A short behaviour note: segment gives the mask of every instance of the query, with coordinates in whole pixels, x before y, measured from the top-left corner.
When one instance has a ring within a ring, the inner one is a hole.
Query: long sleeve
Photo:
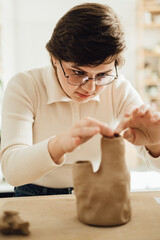
[[[33,143],[33,127],[36,116],[37,100],[38,102],[36,87],[31,77],[25,73],[16,75],[9,83],[6,90],[3,103],[2,126],[2,136],[1,159],[1,163],[2,171],[7,181],[12,185],[16,186],[32,182],[36,180],[51,170],[57,167],[57,166],[53,161],[50,156],[47,147],[49,139],[44,139],[37,143]],[[38,126],[42,128],[44,126]]]
[[[123,77],[122,76],[122,81],[117,82],[115,89],[114,87],[113,95],[113,99],[116,99],[116,101],[114,105],[115,107],[115,111],[116,117],[119,121],[123,118],[125,110],[127,109],[134,105],[137,106],[139,106],[143,104],[143,102],[139,95],[129,82],[126,82],[125,78]],[[148,168],[159,170],[160,170],[160,157],[155,158],[151,156],[145,147],[146,146],[135,146],[137,150],[139,156],[143,158]]]
[[[51,187],[68,187],[73,185],[72,172],[72,163],[78,160],[90,160],[94,166],[98,166],[100,161],[100,135],[97,135],[89,141],[83,144],[72,152],[65,155],[61,165],[56,165],[53,161],[48,151],[48,142],[50,138],[54,137],[72,127],[76,122],[85,117],[89,116],[107,123],[111,127],[115,128],[117,120],[121,120],[126,109],[132,105],[140,106],[143,103],[138,94],[127,80],[120,75],[118,81],[111,85],[107,86],[105,90],[102,94],[87,102],[82,104],[75,102],[65,94],[58,82],[56,75],[52,66],[48,66],[40,69],[35,69],[22,73],[16,75],[8,84],[3,101],[1,141],[1,165],[4,177],[6,178],[7,182],[14,186],[17,186],[29,183],[33,183],[44,186]],[[142,157],[149,159],[146,161],[152,162],[151,166],[160,162],[159,158],[153,159],[146,150],[143,145],[138,150]]]

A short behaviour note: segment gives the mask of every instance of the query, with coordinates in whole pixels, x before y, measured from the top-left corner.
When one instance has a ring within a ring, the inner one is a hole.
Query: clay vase
[[[127,168],[125,160],[125,150],[123,138],[120,136],[111,138],[102,137],[101,142],[101,163],[99,168],[97,172],[93,172],[92,165],[90,161],[79,161],[73,164],[73,173],[74,189],[76,197],[77,210],[77,214],[80,221],[86,224],[98,226],[114,226],[121,225],[126,223],[130,220],[131,216],[130,197],[130,175]]]

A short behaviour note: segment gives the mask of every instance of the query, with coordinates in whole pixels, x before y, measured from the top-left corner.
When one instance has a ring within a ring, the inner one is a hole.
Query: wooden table
[[[17,239],[40,240],[110,240],[160,240],[160,202],[160,192],[131,192],[132,220],[125,225],[116,227],[98,227],[88,226],[82,223],[77,219],[76,212],[76,201],[74,195],[60,196],[25,197],[17,198],[0,198],[0,210],[1,214],[5,210],[14,210],[18,211],[22,219],[30,222],[30,228],[31,234],[28,236],[6,236],[0,235],[0,240],[11,239],[19,240]]]

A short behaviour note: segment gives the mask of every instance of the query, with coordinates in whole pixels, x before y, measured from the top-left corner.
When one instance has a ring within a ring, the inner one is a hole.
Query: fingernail
[[[125,133],[125,138],[130,141],[132,141],[134,137],[132,133],[128,132]]]
[[[121,134],[123,132],[122,129],[116,129],[115,134]]]
[[[118,133],[114,133],[114,137],[119,137],[120,135]]]
[[[129,112],[125,112],[125,116],[130,116],[132,114]]]
[[[157,118],[155,117],[154,116],[151,120],[153,123],[157,121]]]

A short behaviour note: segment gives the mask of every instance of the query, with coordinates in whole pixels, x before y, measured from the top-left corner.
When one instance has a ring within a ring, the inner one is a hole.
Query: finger
[[[151,109],[148,109],[144,114],[143,116],[146,117],[151,118],[152,116]]]
[[[109,127],[108,127],[107,123],[105,123],[96,119],[95,119],[88,117],[86,119],[91,126],[92,124],[99,127],[100,128],[100,132],[102,135],[110,137],[114,135],[114,131]]]
[[[66,152],[71,152],[77,147],[88,140],[95,135],[100,132],[100,129],[98,128],[85,128],[81,129],[75,129],[72,134],[70,140],[67,141],[66,146],[66,150],[67,148]]]
[[[139,117],[140,116],[149,115],[151,116],[151,108],[149,104],[145,105],[143,105],[139,108],[137,113]]]
[[[144,136],[143,132],[138,129],[129,129],[131,128],[127,129],[123,134],[123,137],[128,141],[133,144],[138,146],[142,145],[146,145],[148,140],[147,139],[145,135]]]
[[[157,112],[153,114],[151,120],[152,123],[155,123],[160,121],[160,113],[158,112]]]
[[[79,137],[74,137],[73,139],[72,137],[71,143],[71,147],[74,148],[80,145],[81,143],[81,138]]]
[[[100,128],[98,127],[84,127],[82,128],[78,128],[74,129],[74,131],[72,133],[72,137],[77,137],[86,138],[91,137],[95,135],[100,132]]]
[[[137,107],[133,105],[131,106],[129,106],[126,111],[124,115],[124,116],[128,117],[132,115],[134,112],[138,110],[138,107]]]
[[[102,128],[107,127],[109,126],[105,123],[101,121],[90,117],[86,117],[84,120],[86,125],[89,126],[96,126]]]
[[[128,141],[131,143],[134,143],[135,139],[135,136],[132,130],[133,129],[128,128],[130,129],[128,129],[123,133],[123,137]]]
[[[96,126],[100,126],[101,127],[104,123],[100,121],[90,117],[85,117],[85,118],[79,121],[74,125],[77,127],[84,127],[87,126],[85,127],[89,126],[87,127]]]
[[[139,108],[135,108],[130,115],[134,116],[135,115],[138,113]]]
[[[72,138],[71,139],[71,140],[67,142],[68,143],[64,146],[66,147],[65,152],[71,152],[77,147],[81,144],[81,138],[79,137],[74,137]]]
[[[103,122],[96,119],[90,117],[86,117],[86,118],[76,124],[77,127],[85,127],[83,126],[87,127],[85,126],[92,127],[90,126],[95,127],[101,128],[100,129],[101,131],[99,132],[103,135],[108,136],[112,136],[114,135],[114,131],[110,128],[109,128],[107,124]]]
[[[124,118],[118,125],[115,130],[115,134],[119,134],[125,129],[129,127],[131,120],[131,118]]]
[[[107,124],[104,124],[104,126],[102,126],[100,130],[100,134],[107,137],[113,137],[114,133],[114,131],[110,128],[109,128]]]

